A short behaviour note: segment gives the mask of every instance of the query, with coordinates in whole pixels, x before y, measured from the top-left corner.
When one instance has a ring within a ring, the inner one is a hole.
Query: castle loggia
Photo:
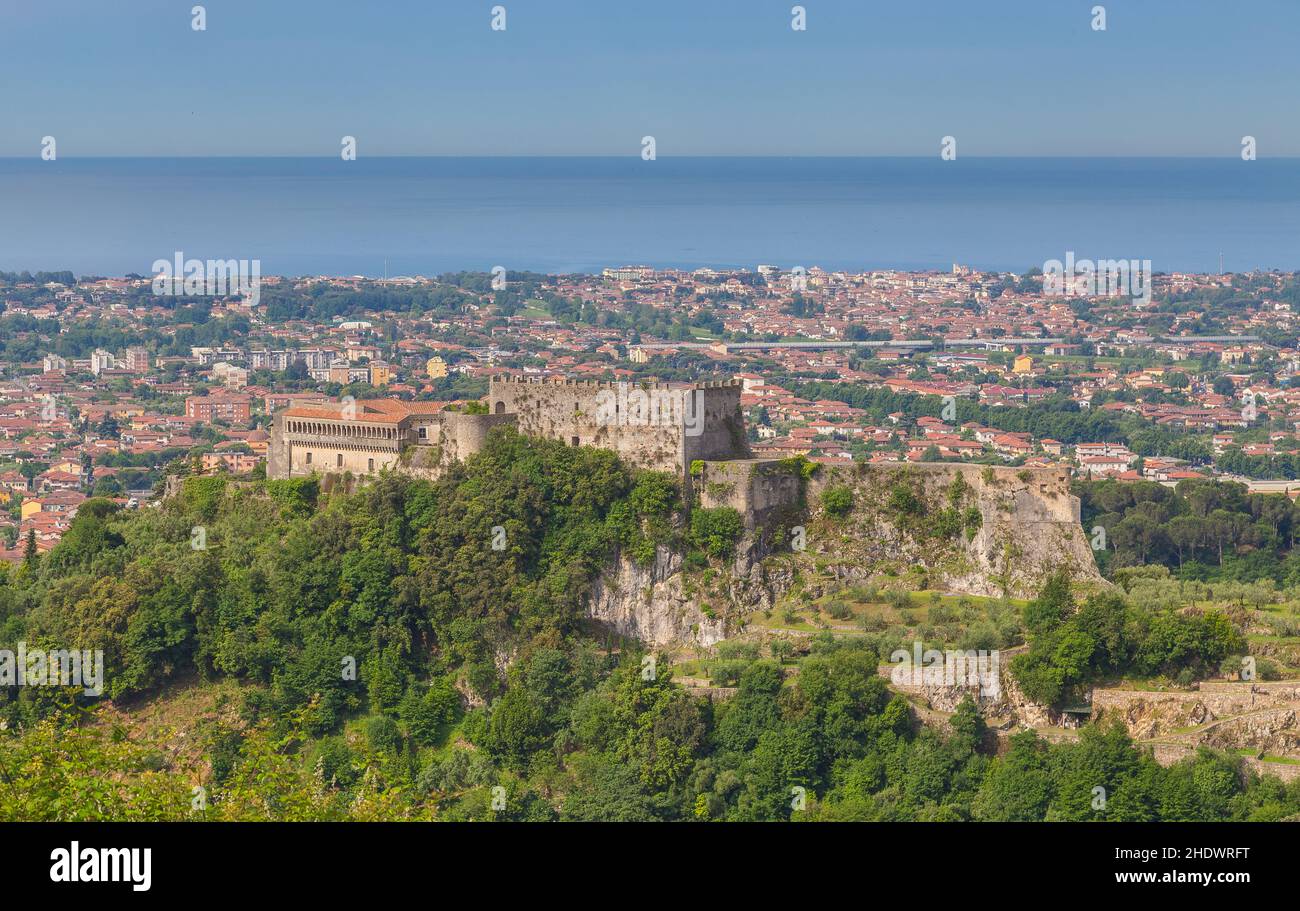
[[[490,379],[486,415],[450,411],[439,402],[409,402],[393,399],[355,400],[288,407],[274,415],[267,476],[274,479],[333,473],[365,476],[387,469],[434,475],[454,461],[463,460],[480,450],[493,427],[513,426],[522,434],[613,450],[631,465],[688,476],[692,461],[744,459],[749,456],[740,404],[741,382],[728,380],[695,384],[627,383],[500,376]]]

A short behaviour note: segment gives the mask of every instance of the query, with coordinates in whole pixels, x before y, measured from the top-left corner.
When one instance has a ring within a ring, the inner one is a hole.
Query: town
[[[948,272],[830,272],[814,267],[760,265],[754,269],[678,271],[631,265],[594,275],[548,275],[500,270],[425,277],[260,277],[259,290],[246,296],[160,296],[153,276],[76,277],[69,273],[0,273],[0,505],[0,558],[13,564],[54,547],[87,497],[108,497],[129,508],[145,508],[162,494],[167,475],[266,476],[275,416],[374,400],[399,402],[430,420],[479,407],[492,377],[507,375],[537,382],[673,383],[737,381],[748,451],[757,458],[803,457],[825,464],[956,461],[1069,470],[1075,478],[1176,483],[1205,477],[1239,481],[1253,492],[1300,492],[1300,358],[1295,321],[1300,279],[1288,273],[1154,274],[1149,302],[1045,287],[1042,268],[998,274],[956,265]],[[371,459],[346,465],[356,475],[375,470]]]

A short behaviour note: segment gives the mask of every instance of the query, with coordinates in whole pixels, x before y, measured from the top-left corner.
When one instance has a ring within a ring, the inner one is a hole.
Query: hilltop
[[[1240,755],[1199,753],[1164,770],[1135,748],[1127,730],[1107,724],[1085,728],[1077,743],[1052,743],[1030,732],[999,745],[971,699],[937,711],[891,690],[878,667],[900,640],[968,635],[980,648],[1045,643],[1040,662],[1060,653],[1050,640],[1084,633],[1068,607],[1072,587],[1058,573],[1032,602],[1000,596],[919,601],[896,562],[892,588],[832,588],[833,571],[814,579],[803,572],[840,550],[830,530],[852,536],[902,502],[856,501],[880,481],[869,474],[846,501],[841,477],[792,461],[784,476],[809,499],[806,549],[779,548],[782,515],[687,503],[673,475],[629,469],[608,451],[532,439],[499,428],[478,454],[434,481],[384,474],[364,484],[322,487],[315,478],[247,482],[191,477],[159,508],[132,512],[91,504],[55,549],[7,574],[0,586],[0,642],[55,641],[105,649],[108,706],[58,688],[4,689],[3,768],[16,787],[0,793],[1,818],[400,819],[766,819],[1279,818],[1300,810],[1300,792],[1280,791],[1241,770]],[[618,565],[653,567],[666,561],[701,614],[737,624],[733,636],[691,656],[677,646],[651,651],[594,619],[591,599]],[[936,580],[950,554],[982,545],[971,512],[1030,492],[1008,481],[953,494],[955,472],[891,476],[926,504],[904,511],[925,529],[895,517],[903,541],[934,541]],[[749,585],[738,566],[776,575],[785,564],[793,584],[781,596],[798,633],[770,608],[724,617],[715,602],[717,587]],[[1090,791],[1063,770],[1091,767],[1100,756],[1124,756],[1107,781],[1145,796],[1099,815],[1089,808]],[[1197,622],[1130,604],[1104,589],[1078,607],[1081,619],[1121,610],[1197,637]],[[1211,655],[1212,639],[1180,655],[1138,638],[1139,654],[1168,671]],[[1214,791],[1173,799],[1190,780],[1217,782]],[[862,620],[845,632],[817,618],[823,612]],[[704,465],[700,498],[724,496],[710,481]],[[69,804],[69,793],[97,795]]]

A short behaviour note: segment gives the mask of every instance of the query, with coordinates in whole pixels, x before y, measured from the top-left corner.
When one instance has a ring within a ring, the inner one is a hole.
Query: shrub
[[[854,504],[854,497],[850,488],[841,485],[830,487],[823,491],[821,497],[821,503],[824,510],[830,515],[838,518],[847,514],[852,508]]]
[[[314,476],[309,477],[274,480],[267,480],[266,485],[267,494],[274,500],[287,508],[292,512],[300,514],[307,514],[313,511],[316,505],[319,493],[319,480]]]
[[[913,489],[906,484],[900,482],[893,485],[891,489],[887,504],[889,510],[901,516],[918,516],[924,513],[923,505]]]
[[[912,605],[911,597],[907,592],[896,590],[892,590],[887,593],[886,598],[887,603],[896,610],[903,611],[909,609]]]
[[[847,603],[839,600],[833,600],[826,605],[826,609],[832,618],[839,620],[846,620],[851,618],[853,614],[852,609]]]
[[[887,628],[887,623],[884,617],[878,614],[867,613],[861,616],[859,620],[859,626],[866,632],[878,632]]]
[[[677,503],[679,494],[675,481],[668,474],[647,471],[639,474],[629,497],[630,503],[639,515],[660,516],[669,513]]]
[[[367,719],[366,726],[366,734],[367,742],[373,752],[388,754],[396,754],[400,749],[402,741],[402,735],[395,721],[386,715],[374,715]]]
[[[783,637],[771,639],[769,646],[769,651],[773,659],[780,661],[784,661],[792,656],[794,649],[793,644],[787,639]]]
[[[414,688],[409,690],[399,706],[399,715],[412,739],[420,745],[430,745],[438,740],[443,726],[455,721],[460,711],[460,696],[449,678],[437,678],[422,695]]]
[[[220,477],[188,477],[182,483],[181,499],[186,509],[209,521],[215,518],[218,504],[225,494],[226,480]]]
[[[941,604],[937,604],[932,606],[929,612],[929,617],[930,621],[936,624],[944,624],[954,622],[958,620],[958,615],[955,608]]]
[[[943,539],[955,538],[963,531],[962,517],[957,509],[942,509],[934,517],[927,530],[934,536]]]
[[[1280,665],[1271,658],[1261,656],[1256,658],[1256,674],[1259,679],[1265,681],[1276,681],[1282,679],[1282,674]]]
[[[353,765],[354,757],[352,751],[341,737],[334,736],[321,741],[317,750],[314,764],[317,772],[323,782],[341,787],[347,787],[355,781],[357,773]]]
[[[717,644],[717,655],[720,660],[738,660],[753,661],[759,659],[759,646],[754,643],[732,640],[723,640]]]
[[[970,626],[960,637],[957,644],[960,650],[979,650],[992,651],[1000,648],[1005,644],[997,628],[991,623],[987,621],[980,621]]]
[[[743,533],[743,521],[738,511],[728,506],[709,509],[697,509],[692,512],[690,533],[693,543],[713,557],[722,558],[729,556]]]
[[[1224,658],[1219,666],[1219,674],[1223,677],[1231,679],[1239,679],[1239,675],[1243,668],[1243,657],[1239,655],[1235,655]]]
[[[949,503],[954,506],[958,506],[970,491],[970,488],[961,473],[956,473],[947,488]]]
[[[740,660],[721,661],[714,661],[710,668],[710,681],[716,686],[731,687],[737,686],[746,669],[750,666],[751,662]]]

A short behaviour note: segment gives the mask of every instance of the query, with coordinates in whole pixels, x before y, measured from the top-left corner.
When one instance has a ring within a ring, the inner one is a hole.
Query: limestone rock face
[[[704,464],[701,498],[705,507],[729,506],[741,513],[746,531],[733,559],[707,586],[697,586],[682,570],[682,555],[660,548],[648,567],[624,558],[606,569],[591,588],[587,615],[652,647],[674,644],[709,646],[742,630],[749,613],[774,610],[781,598],[799,582],[813,597],[884,574],[901,577],[920,569],[928,587],[975,595],[1033,597],[1049,574],[1064,567],[1078,580],[1103,584],[1079,518],[1079,500],[1070,493],[1068,473],[1054,469],[1019,469],[956,464],[860,465],[821,469],[805,480],[772,460],[739,460]],[[846,516],[830,517],[820,507],[820,494],[831,486],[847,487],[853,492],[853,507]],[[792,553],[788,541],[795,531],[806,540],[806,549]],[[900,495],[910,506],[899,509]]]
[[[1024,695],[1011,670],[1012,662],[1017,655],[1027,651],[1026,645],[1003,651],[1001,666],[1002,695],[1005,711],[1016,723],[1036,727],[1053,726],[1061,721],[1060,714],[1050,707],[1031,701]]]
[[[809,547],[828,564],[828,570],[848,583],[863,581],[886,568],[902,574],[916,567],[925,569],[930,587],[983,596],[1034,597],[1048,574],[1066,568],[1077,580],[1102,583],[1089,541],[1080,524],[1080,501],[1070,493],[1068,473],[1055,469],[1020,469],[958,464],[920,464],[916,465],[842,467],[818,473],[809,484],[808,498],[814,509],[808,533]],[[846,487],[854,494],[854,508],[846,518],[834,522],[818,518],[816,507],[820,493],[833,486]]]
[[[923,699],[929,709],[944,713],[953,713],[964,699],[970,697],[990,725],[1004,729],[1024,725],[1043,727],[1060,723],[1060,715],[1050,708],[1028,700],[1018,686],[1010,669],[1012,659],[1026,650],[1025,645],[997,652],[996,685],[987,676],[953,683],[938,675],[900,673],[897,665],[881,665],[878,673],[889,680],[894,690]]]
[[[710,617],[684,591],[684,577],[681,571],[681,555],[659,546],[652,563],[644,566],[625,556],[601,574],[593,584],[588,603],[588,616],[604,624],[620,635],[637,639],[647,646],[658,647],[673,644],[712,645],[726,637],[726,624],[722,619]]]
[[[1251,749],[1265,754],[1292,757],[1300,756],[1300,728],[1297,724],[1297,708],[1293,705],[1226,720],[1210,727],[1200,739],[1200,743],[1222,750]]]
[[[1185,747],[1207,746],[1230,751],[1249,750],[1273,756],[1300,758],[1300,686],[1292,681],[1256,683],[1247,682],[1203,681],[1191,691],[1148,692],[1098,687],[1093,693],[1094,714],[1121,719],[1133,737],[1141,741],[1156,740]]]

